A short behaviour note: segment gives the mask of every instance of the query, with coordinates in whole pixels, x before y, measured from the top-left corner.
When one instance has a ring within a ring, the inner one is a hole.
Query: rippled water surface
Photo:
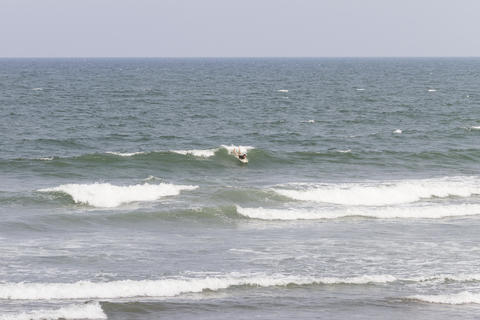
[[[480,59],[0,59],[0,319],[6,319],[250,319],[255,316],[264,319],[406,319],[476,318],[480,309],[480,164]],[[247,153],[249,164],[241,164],[232,154],[234,146]]]

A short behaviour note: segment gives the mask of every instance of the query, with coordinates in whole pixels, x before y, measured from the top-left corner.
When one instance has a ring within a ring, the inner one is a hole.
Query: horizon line
[[[411,55],[413,56],[0,56],[0,59],[340,59],[344,58],[347,59],[392,58],[480,58],[480,56],[426,56],[417,56]]]

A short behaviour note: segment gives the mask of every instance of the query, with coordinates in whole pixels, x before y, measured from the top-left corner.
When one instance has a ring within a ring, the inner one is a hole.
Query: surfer
[[[238,152],[234,147],[233,151],[234,155],[239,158],[239,160],[243,162],[243,161],[247,161],[247,154],[245,153],[241,153],[240,148],[238,148]]]

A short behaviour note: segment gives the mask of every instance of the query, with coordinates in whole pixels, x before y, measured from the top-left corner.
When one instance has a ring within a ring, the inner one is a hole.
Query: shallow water
[[[476,318],[480,307],[479,239],[480,213],[479,139],[480,135],[480,59],[0,59],[0,319],[156,319],[170,316],[178,319],[253,318],[403,319],[407,317],[426,319]],[[249,163],[245,166],[232,156],[233,146],[239,146],[248,153]]]

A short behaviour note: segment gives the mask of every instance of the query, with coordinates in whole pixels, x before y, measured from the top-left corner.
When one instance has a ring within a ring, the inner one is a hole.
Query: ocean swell
[[[178,195],[183,190],[194,190],[199,186],[185,185],[176,185],[167,183],[153,184],[148,183],[125,186],[119,186],[106,183],[94,183],[92,184],[66,184],[51,188],[40,189],[39,192],[59,192],[67,194],[77,203],[87,204],[96,207],[102,207],[107,208],[116,207],[126,203],[135,202],[155,201],[162,197]]]
[[[98,302],[89,302],[82,304],[75,304],[62,307],[58,309],[42,309],[25,312],[8,314],[0,314],[0,320],[31,320],[64,319],[108,319]]]
[[[323,184],[293,184],[276,187],[272,190],[282,195],[296,200],[320,202],[347,205],[366,205],[377,206],[399,204],[415,202],[424,199],[435,197],[443,198],[451,196],[464,197],[468,197],[475,194],[480,194],[480,180],[476,177],[449,177],[451,178],[408,180],[387,182],[348,183],[334,184],[327,183]]]
[[[137,297],[171,297],[186,293],[197,293],[207,290],[215,291],[236,286],[251,286],[264,287],[293,285],[336,284],[349,284],[356,285],[374,283],[386,283],[398,280],[390,275],[367,275],[343,278],[329,277],[320,278],[279,275],[269,276],[262,275],[256,276],[246,276],[230,275],[223,277],[189,278],[176,278],[156,280],[126,280],[107,282],[101,282],[81,281],[73,283],[12,283],[0,284],[0,299],[19,300],[17,299],[32,300],[71,299],[105,299]]]
[[[407,218],[428,219],[439,219],[449,217],[453,217],[473,215],[480,215],[480,204],[461,204],[459,205],[439,205],[431,206],[425,205],[421,206],[381,207],[359,207],[319,209],[305,209],[299,208],[277,209],[271,209],[259,207],[257,208],[244,208],[237,205],[237,213],[248,218],[263,220],[305,220],[328,219],[335,219],[345,217],[351,217],[355,216],[382,219]]]

